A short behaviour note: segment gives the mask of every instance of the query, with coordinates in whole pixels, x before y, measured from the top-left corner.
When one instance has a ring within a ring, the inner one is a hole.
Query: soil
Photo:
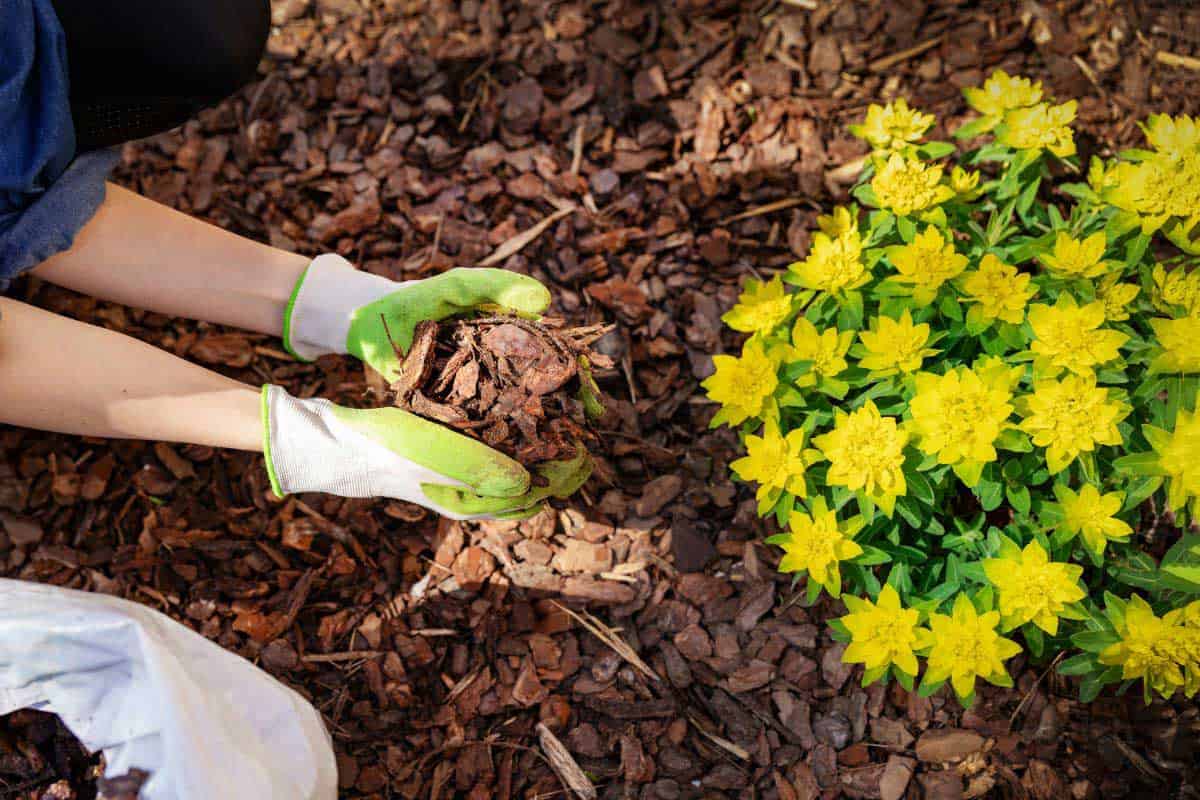
[[[483,441],[528,467],[551,461],[573,459],[581,448],[595,451],[603,442],[591,426],[604,415],[605,399],[592,377],[593,368],[612,367],[612,361],[589,347],[613,328],[600,325],[564,329],[561,320],[546,318],[537,321],[501,314],[443,322],[429,321],[418,323],[408,352],[396,351],[402,358],[399,377],[389,386],[394,405]]]
[[[0,798],[7,800],[135,800],[146,775],[137,769],[125,776],[103,779],[104,761],[102,754],[90,754],[56,715],[25,709],[0,717]]]
[[[750,491],[728,480],[737,440],[728,429],[707,429],[714,410],[699,388],[716,355],[739,345],[720,322],[746,276],[771,274],[804,254],[818,211],[845,197],[864,146],[845,132],[870,103],[901,96],[939,117],[938,139],[968,116],[960,91],[998,68],[1039,78],[1053,96],[1079,98],[1079,145],[1084,158],[1141,142],[1137,122],[1151,112],[1200,113],[1196,10],[1188,3],[1073,0],[1002,2],[820,0],[518,3],[495,0],[279,0],[260,81],[176,132],[126,147],[116,181],[236,233],[309,254],[337,250],[365,270],[404,280],[480,263],[534,275],[553,289],[556,314],[572,327],[617,322],[592,348],[613,362],[595,375],[611,402],[596,472],[577,498],[527,522],[457,524],[401,503],[310,495],[273,500],[260,457],[202,447],[82,439],[0,427],[0,574],[128,597],[156,608],[252,661],[311,699],[329,724],[345,798],[489,798],[595,796],[610,798],[1089,798],[1197,797],[1197,706],[1107,694],[1086,707],[1046,664],[1013,661],[1014,690],[985,688],[969,712],[943,693],[925,700],[894,688],[862,688],[823,626],[842,606],[824,599],[812,608],[776,567]],[[277,382],[294,394],[364,405],[380,390],[351,358],[296,364],[274,339],[103,303],[27,279],[14,292],[22,300],[132,335],[250,383]]]

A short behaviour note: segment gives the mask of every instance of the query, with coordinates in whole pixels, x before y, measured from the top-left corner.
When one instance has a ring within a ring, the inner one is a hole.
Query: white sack
[[[109,778],[139,767],[151,774],[141,791],[141,800],[210,800],[241,797],[268,800],[335,800],[336,770],[330,739],[317,712],[302,697],[258,668],[154,610],[122,599],[0,578],[0,714],[27,707],[56,714],[90,751],[104,750]]]

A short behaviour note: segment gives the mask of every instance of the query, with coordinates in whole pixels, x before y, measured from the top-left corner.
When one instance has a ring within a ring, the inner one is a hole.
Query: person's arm
[[[32,273],[44,280],[95,297],[168,315],[219,323],[278,336],[282,333],[284,314],[291,292],[311,260],[307,257],[261,244],[187,215],[110,183],[104,201],[89,222],[79,231],[71,248],[59,253],[39,265]]]
[[[254,451],[262,451],[261,399],[259,390],[178,358],[137,339],[70,319],[8,299],[0,298],[0,423],[87,436],[143,439],[200,444]]]

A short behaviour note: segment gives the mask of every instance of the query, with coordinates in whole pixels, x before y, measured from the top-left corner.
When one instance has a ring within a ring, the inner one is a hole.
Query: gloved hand
[[[536,482],[518,462],[474,439],[398,408],[354,409],[339,406],[323,399],[297,399],[278,386],[263,386],[262,414],[266,463],[273,490],[279,497],[294,492],[320,491],[347,497],[388,497],[415,503],[452,518],[522,519],[540,512],[549,497],[568,498],[586,481],[592,470],[592,460],[581,446],[575,459],[538,465]]]
[[[285,313],[282,341],[290,353],[306,361],[328,353],[353,354],[382,374],[389,382],[395,380],[400,361],[395,346],[407,353],[418,321],[438,320],[485,306],[498,306],[518,313],[539,314],[550,305],[550,292],[534,278],[499,269],[477,268],[453,269],[429,279],[398,282],[354,269],[343,257],[331,253],[315,258],[297,283]]]

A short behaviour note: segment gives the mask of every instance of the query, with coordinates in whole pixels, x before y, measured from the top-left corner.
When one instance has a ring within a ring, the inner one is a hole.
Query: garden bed
[[[345,797],[523,797],[564,791],[537,725],[553,733],[605,797],[981,797],[1195,797],[1197,709],[1109,694],[1084,707],[1063,678],[1017,658],[1014,690],[985,687],[968,713],[944,693],[927,699],[878,686],[862,689],[823,624],[842,607],[828,598],[806,608],[803,589],[779,574],[751,493],[731,483],[727,464],[740,455],[732,432],[707,430],[714,411],[698,384],[737,340],[720,325],[746,277],[781,268],[805,255],[818,210],[845,196],[866,146],[844,131],[874,102],[902,95],[952,128],[968,114],[960,90],[1000,68],[1044,81],[1053,95],[1080,98],[1078,139],[1082,157],[1141,142],[1135,122],[1152,112],[1200,112],[1189,30],[1183,7],[1140,1],[1141,19],[1118,3],[1005,4],[808,2],[549,5],[282,0],[260,82],[175,133],[127,148],[117,180],[154,198],[266,242],[312,254],[334,249],[369,270],[405,280],[484,260],[535,275],[553,288],[556,314],[579,326],[618,322],[593,348],[613,362],[595,376],[612,401],[597,473],[575,501],[524,523],[455,524],[400,503],[306,496],[272,500],[260,458],[206,448],[87,440],[0,428],[0,574],[122,595],[157,608],[253,661],[312,699],[331,727]],[[381,404],[356,361],[329,357],[299,365],[271,339],[107,305],[26,280],[16,296],[138,337],[252,383],[274,381],[300,397],[317,394],[348,404]]]

